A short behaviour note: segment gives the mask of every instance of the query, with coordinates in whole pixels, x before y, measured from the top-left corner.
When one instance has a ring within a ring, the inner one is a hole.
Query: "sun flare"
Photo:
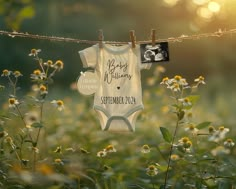
[[[216,13],[220,11],[221,7],[219,3],[212,1],[210,3],[209,1],[208,8],[211,12],[212,12]]]

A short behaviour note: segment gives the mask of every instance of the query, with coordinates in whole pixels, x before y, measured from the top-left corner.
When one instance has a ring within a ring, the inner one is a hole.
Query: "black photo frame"
[[[163,42],[159,43],[155,43],[155,45],[153,45],[150,43],[146,44],[142,44],[140,45],[141,53],[141,62],[144,63],[153,63],[160,62],[169,61],[169,53],[168,42]]]

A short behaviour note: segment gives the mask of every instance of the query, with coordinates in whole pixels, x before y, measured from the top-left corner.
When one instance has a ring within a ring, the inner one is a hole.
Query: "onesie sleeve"
[[[97,45],[94,45],[81,51],[79,51],[79,53],[83,66],[83,67],[87,68],[88,67],[95,68],[96,65],[98,60],[98,49]]]

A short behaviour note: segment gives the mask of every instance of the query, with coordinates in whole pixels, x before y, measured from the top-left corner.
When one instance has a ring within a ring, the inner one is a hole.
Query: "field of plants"
[[[0,80],[1,87],[0,134],[0,188],[9,189],[39,189],[43,188],[52,189],[138,189],[165,189],[169,188],[182,189],[203,189],[208,188],[231,189],[236,187],[235,132],[234,127],[236,122],[233,112],[235,112],[235,92],[229,86],[225,87],[225,81],[215,78],[206,78],[199,76],[190,82],[181,75],[165,76],[165,68],[159,65],[154,65],[148,77],[143,79],[143,101],[145,108],[138,118],[135,132],[125,133],[101,131],[98,120],[92,106],[93,96],[83,96],[78,93],[74,83],[64,91],[52,87],[58,85],[55,77],[63,72],[64,65],[63,61],[44,60],[40,55],[41,50],[33,49],[28,53],[32,58],[32,64],[37,64],[38,68],[33,70],[30,76],[25,75],[19,70],[2,70]],[[29,91],[22,91],[19,84],[22,77],[28,77],[29,83],[33,85]]]

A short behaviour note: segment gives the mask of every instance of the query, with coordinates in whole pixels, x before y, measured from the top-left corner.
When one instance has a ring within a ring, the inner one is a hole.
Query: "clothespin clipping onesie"
[[[103,47],[103,43],[104,39],[103,31],[101,28],[99,31],[98,41],[99,39],[99,48],[102,48]]]
[[[135,48],[136,44],[134,43],[136,43],[135,40],[136,42],[135,31],[134,30],[130,30],[130,39],[132,44],[132,48]]]

